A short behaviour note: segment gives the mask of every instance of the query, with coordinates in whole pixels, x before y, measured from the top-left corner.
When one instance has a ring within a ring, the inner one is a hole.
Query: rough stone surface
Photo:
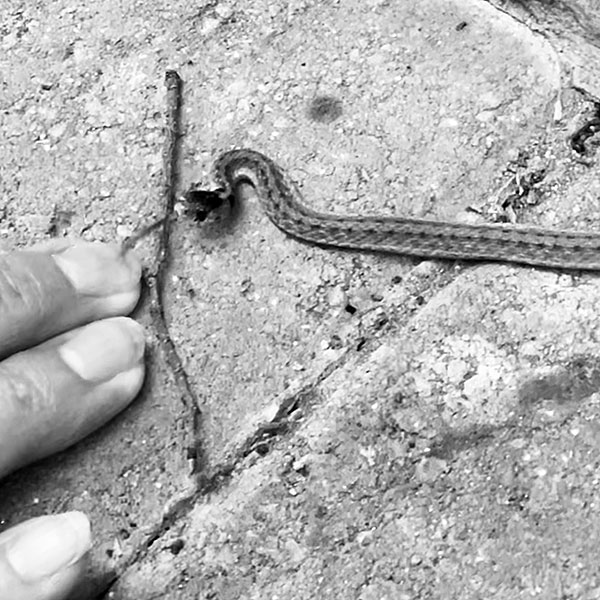
[[[599,329],[600,287],[596,276],[495,265],[463,265],[325,250],[299,244],[272,227],[250,194],[234,224],[223,214],[201,225],[181,217],[174,227],[167,306],[170,332],[198,397],[205,464],[198,488],[185,453],[194,424],[152,335],[148,385],[131,409],[89,440],[2,483],[0,518],[5,526],[32,515],[77,507],[91,513],[97,539],[84,596],[118,599],[357,598],[361,600],[431,598],[597,598],[600,594],[598,506]],[[267,153],[291,174],[312,207],[344,213],[408,214],[433,219],[473,220],[499,218],[557,228],[600,228],[594,136],[587,141],[585,156],[574,152],[566,140],[595,113],[599,89],[597,35],[600,12],[591,1],[484,0],[227,2],[81,3],[65,0],[46,5],[13,1],[0,16],[0,244],[6,250],[48,237],[56,210],[69,215],[64,231],[90,239],[119,240],[160,214],[164,70],[176,67],[185,82],[182,187],[193,181],[210,181],[210,165],[220,150],[248,146]],[[502,189],[542,169],[546,174],[530,195],[503,207]],[[150,263],[154,251],[152,239],[140,243],[139,256]],[[137,316],[153,331],[144,301]]]

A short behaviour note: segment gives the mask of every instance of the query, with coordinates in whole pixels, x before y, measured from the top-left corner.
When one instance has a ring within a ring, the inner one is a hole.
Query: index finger
[[[139,296],[140,287],[141,265],[131,252],[123,254],[119,245],[87,242],[77,242],[64,248],[19,251],[15,253],[0,255],[0,359],[20,350],[36,345],[56,335],[98,319],[127,314],[134,308]]]

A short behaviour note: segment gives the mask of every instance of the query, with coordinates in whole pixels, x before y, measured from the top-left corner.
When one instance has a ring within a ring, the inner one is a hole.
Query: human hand
[[[144,335],[141,326],[131,319],[122,316],[132,311],[139,297],[141,266],[131,253],[122,256],[117,245],[60,240],[36,249],[0,256],[0,478],[20,467],[70,446],[110,419],[134,398],[141,387],[144,375]],[[0,534],[0,600],[59,600],[67,597],[83,570],[83,557],[91,546],[90,522],[82,512],[33,518]]]

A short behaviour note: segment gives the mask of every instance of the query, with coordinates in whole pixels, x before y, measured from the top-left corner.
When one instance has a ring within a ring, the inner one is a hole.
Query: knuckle
[[[15,307],[19,307],[19,312],[27,312],[27,314],[38,315],[43,311],[44,296],[41,284],[26,264],[19,264],[19,261],[7,256],[0,256],[0,315],[10,315],[15,313]]]
[[[11,417],[18,423],[32,423],[32,415],[36,417],[48,410],[52,397],[52,384],[47,374],[40,370],[23,369],[19,361],[14,360],[18,364],[12,364],[10,359],[0,365],[0,397],[6,417],[11,421]]]
[[[57,410],[54,394],[49,377],[39,370],[27,368],[16,356],[0,364],[0,401],[3,415],[0,419],[0,478],[14,470],[43,456],[43,442],[49,433],[44,426]]]

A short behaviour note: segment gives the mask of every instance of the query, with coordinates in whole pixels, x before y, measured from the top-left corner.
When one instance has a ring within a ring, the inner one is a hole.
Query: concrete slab
[[[98,531],[87,596],[105,589],[118,572],[108,598],[362,598],[592,597],[600,584],[594,561],[596,480],[590,467],[599,460],[594,440],[599,374],[594,319],[600,294],[594,277],[488,265],[475,267],[323,250],[299,244],[272,227],[251,196],[235,225],[222,216],[201,226],[183,218],[175,225],[168,299],[169,328],[199,398],[206,465],[201,488],[194,487],[186,452],[194,426],[161,353],[153,352],[148,388],[131,410],[78,448],[3,482],[0,515],[5,524],[42,512],[78,508],[90,513]],[[556,13],[537,2],[354,2],[148,3],[141,9],[108,1],[89,7],[65,0],[52,7],[16,6],[1,17],[3,94],[0,229],[5,248],[45,237],[55,207],[75,212],[69,232],[93,239],[121,238],[159,213],[164,69],[177,68],[185,81],[183,183],[210,179],[210,164],[220,150],[247,145],[265,152],[290,172],[313,207],[346,213],[408,214],[432,218],[473,220],[469,208],[497,217],[501,191],[518,176],[544,169],[545,179],[517,209],[519,221],[564,228],[595,228],[600,218],[594,156],[578,157],[564,141],[594,110],[587,96],[573,89],[573,70],[596,51],[576,29],[558,31]],[[591,70],[574,82],[593,96],[595,81]],[[597,18],[597,11],[582,1],[568,6]],[[154,258],[151,239],[139,249],[148,263]],[[151,326],[145,303],[138,317]]]
[[[503,184],[503,173],[521,149],[536,140],[554,113],[560,89],[560,71],[551,47],[528,30],[484,4],[422,2],[397,6],[384,3],[308,5],[289,14],[256,3],[244,13],[233,12],[190,56],[191,64],[182,71],[187,84],[184,180],[210,180],[210,165],[219,151],[235,146],[255,148],[274,158],[295,177],[311,206],[342,213],[409,214],[434,218],[452,218],[494,193]],[[171,331],[185,357],[185,365],[204,401],[207,452],[218,464],[231,460],[230,440],[238,440],[240,427],[256,431],[255,417],[289,386],[294,388],[317,378],[360,336],[360,315],[377,310],[386,296],[394,296],[415,261],[335,252],[300,245],[273,228],[252,199],[234,228],[182,222],[173,253]],[[339,103],[341,114],[329,124],[311,117],[311,104],[326,96]],[[209,13],[199,25],[200,32],[213,21]],[[345,307],[355,307],[358,314],[349,314]]]

